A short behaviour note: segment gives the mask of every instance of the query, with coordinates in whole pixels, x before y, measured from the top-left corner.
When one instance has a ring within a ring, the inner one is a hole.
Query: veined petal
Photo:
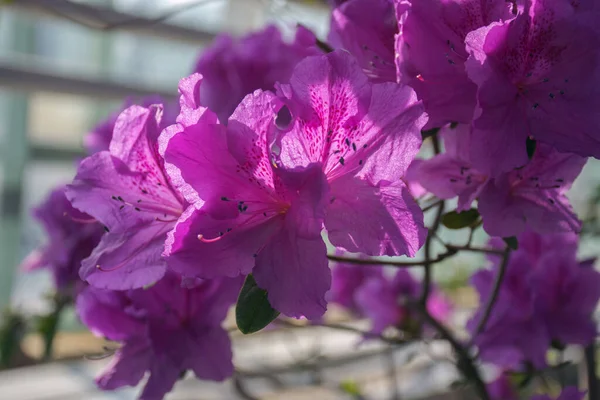
[[[427,231],[424,226],[422,213],[406,187],[401,181],[390,184],[373,185],[364,180],[348,176],[331,183],[331,199],[325,222],[325,226],[332,244],[352,252],[360,252],[370,255],[405,255],[414,256],[424,242]]]

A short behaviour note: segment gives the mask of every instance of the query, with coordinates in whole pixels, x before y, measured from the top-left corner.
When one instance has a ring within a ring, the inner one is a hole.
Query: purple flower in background
[[[437,134],[444,140],[445,152],[427,160],[422,161],[414,167],[414,177],[425,189],[441,199],[447,199],[458,197],[457,211],[464,211],[470,209],[472,203],[478,197],[488,181],[488,176],[475,169],[470,161],[470,125],[462,124],[453,129],[446,126]]]
[[[33,215],[43,226],[48,237],[47,243],[40,248],[33,251],[21,264],[21,268],[27,271],[43,268],[49,269],[52,274],[56,288],[62,291],[67,290],[75,284],[75,291],[78,291],[77,284],[82,283],[79,277],[79,270],[82,260],[88,257],[99,242],[104,230],[101,224],[93,218],[73,208],[65,196],[65,187],[59,187],[53,190],[42,204],[33,210]]]
[[[523,11],[513,21],[491,24],[468,34],[466,39],[467,51],[471,54],[465,66],[469,77],[477,86],[478,111],[474,122],[472,154],[474,164],[486,172],[497,174],[522,166],[527,162],[525,141],[529,136],[548,144],[563,152],[570,152],[585,156],[600,157],[600,114],[596,112],[600,104],[598,51],[600,46],[600,38],[595,29],[586,22],[586,17],[598,17],[595,10],[579,10],[576,2],[537,0],[527,0]]]
[[[507,237],[523,232],[528,228],[540,233],[579,231],[581,224],[573,210],[565,194],[584,166],[586,159],[572,154],[560,153],[546,145],[538,144],[532,159],[524,167],[496,177],[488,182],[479,196],[479,211],[482,216],[484,227],[487,233],[493,236]]]
[[[170,182],[165,174],[163,162],[158,153],[158,138],[160,126],[161,109],[159,105],[147,108],[132,106],[123,112],[117,120],[109,150],[96,153],[81,162],[76,177],[66,192],[74,207],[94,217],[106,227],[107,232],[89,257],[82,262],[80,277],[96,287],[118,290],[137,288],[156,282],[165,273],[165,263],[162,257],[166,235],[174,226],[184,209],[184,201],[171,186]]]
[[[253,33],[240,39],[235,39],[228,35],[221,35],[216,38],[212,46],[203,52],[194,70],[204,77],[200,95],[202,104],[218,115],[220,121],[225,123],[244,97],[258,89],[267,90],[272,90],[277,82],[287,83],[296,64],[306,56],[318,54],[320,52],[316,46],[316,39],[313,33],[301,26],[298,27],[294,41],[290,44],[284,41],[278,28],[274,26],[269,26],[259,32]]]
[[[423,100],[426,111],[430,117],[426,129],[443,126],[450,122],[471,123],[476,103],[476,86],[469,78],[465,70],[465,62],[468,56],[465,46],[465,38],[469,32],[497,21],[513,18],[511,3],[501,0],[395,0],[401,32],[397,37],[396,49],[398,56],[396,60],[400,82],[407,84],[414,88],[419,98]]]
[[[393,5],[391,0],[350,0],[336,7],[332,12],[331,29],[328,38],[329,44],[336,48],[344,49],[350,52],[357,60],[363,70],[373,81],[382,82],[396,82],[396,70],[394,62],[394,38],[398,31],[398,24],[396,19]]]
[[[142,99],[138,102],[126,98],[124,103],[117,112],[112,113],[109,117],[99,123],[84,137],[84,147],[90,155],[102,151],[109,150],[116,122],[120,114],[126,109],[135,104],[138,104],[144,107],[149,107],[154,104],[164,104],[163,116],[161,122],[161,129],[175,122],[177,114],[177,108],[175,104],[166,103],[158,96],[152,96]]]
[[[502,373],[498,378],[491,383],[487,384],[487,388],[488,392],[493,400],[519,400],[518,392],[514,386],[510,381],[509,377],[506,373]]]
[[[531,361],[536,368],[545,367],[545,355],[552,341],[567,344],[587,345],[594,339],[596,332],[592,314],[600,297],[600,273],[594,270],[589,261],[581,263],[577,261],[575,252],[577,236],[573,233],[540,235],[532,232],[525,232],[518,237],[519,249],[511,253],[505,276],[498,299],[484,331],[474,338],[474,342],[480,349],[482,359],[507,367],[516,367],[523,361]],[[490,295],[496,271],[482,270],[473,276],[472,282],[479,293],[482,306]],[[481,308],[467,325],[473,333],[482,316]],[[499,267],[500,259],[494,256],[494,270]]]
[[[587,159],[571,154],[561,153],[544,144],[539,143],[532,158],[524,167],[491,178],[470,163],[471,131],[468,125],[460,125],[455,129],[446,129],[441,131],[447,151],[419,164],[415,175],[421,185],[430,192],[443,199],[448,199],[458,196],[458,212],[469,209],[473,201],[478,197],[478,208],[483,219],[485,232],[493,236],[506,237],[521,233],[528,228],[541,233],[550,232],[579,231],[581,224],[571,207],[565,193],[579,174]]]
[[[531,398],[531,400],[583,400],[587,391],[581,391],[577,389],[579,388],[573,387],[567,387],[562,390],[560,395],[555,399],[547,395],[536,395]]]
[[[404,330],[410,330],[415,318],[419,318],[411,314],[409,302],[417,300],[421,290],[419,282],[413,278],[408,271],[401,269],[391,279],[382,274],[371,277],[363,283],[361,287],[356,291],[355,300],[363,315],[370,319],[372,323],[372,331],[378,334],[388,327],[394,327]],[[439,321],[447,320],[451,312],[450,305],[439,292],[434,291],[428,299],[427,308],[430,314]]]
[[[363,266],[354,264],[337,262],[332,269],[332,282],[331,289],[329,293],[329,300],[338,304],[355,313],[361,313],[355,297],[356,291],[368,280],[373,277],[377,277],[381,275],[382,271],[381,267],[373,266]],[[340,251],[338,254],[342,254]]]
[[[142,400],[162,399],[172,388],[183,372],[191,369],[199,379],[222,381],[233,373],[231,345],[228,333],[220,326],[230,306],[235,300],[241,285],[241,279],[218,279],[200,282],[193,288],[181,288],[181,277],[168,272],[161,280],[149,288],[126,291],[109,291],[88,286],[77,299],[77,311],[82,321],[95,334],[121,343],[110,365],[95,381],[102,390],[112,390],[125,386],[136,386],[148,372],[149,377],[140,396]]]
[[[272,93],[257,91],[244,99],[230,118],[227,125],[218,124],[213,113],[205,108],[202,119],[189,117],[203,110],[184,106],[177,124],[166,129],[161,137],[161,151],[167,163],[172,166],[169,170],[176,187],[191,187],[200,199],[185,212],[183,220],[169,236],[165,251],[170,267],[184,275],[205,278],[253,273],[258,285],[268,291],[270,304],[286,315],[314,319],[320,317],[326,309],[325,294],[330,287],[331,276],[326,257],[326,248],[321,236],[325,205],[328,198],[327,183],[319,165],[293,166],[288,169],[274,164],[271,155],[269,135],[276,115],[282,105]],[[182,102],[196,97],[188,91],[198,88],[199,82],[190,86],[193,77],[183,80],[180,87]]]
[[[350,252],[359,252],[371,255],[414,255],[423,243],[426,235],[422,213],[402,180],[405,173],[418,151],[421,143],[420,130],[427,120],[413,90],[393,83],[372,84],[349,53],[337,50],[324,56],[309,57],[299,63],[288,85],[281,85],[279,89],[292,116],[292,121],[279,137],[280,161],[287,166],[318,164],[322,166],[331,190],[327,203],[325,225],[331,244]]]
[[[533,299],[533,289],[530,285],[529,275],[533,267],[528,258],[517,251],[511,254],[511,259],[506,271],[503,283],[493,310],[483,332],[475,336],[473,342],[479,349],[480,356],[483,361],[491,362],[501,367],[512,369],[517,368],[525,361],[531,362],[535,368],[543,368],[546,364],[546,353],[549,348],[552,339],[546,330],[543,319],[536,311]],[[480,301],[480,308],[466,326],[473,335],[483,315],[483,308],[492,291],[494,279],[497,272],[497,263],[492,270],[482,270],[476,273],[471,279],[471,283],[479,293]]]

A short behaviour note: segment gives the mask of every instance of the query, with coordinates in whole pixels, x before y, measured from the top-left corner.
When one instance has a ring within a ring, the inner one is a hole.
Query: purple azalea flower
[[[549,144],[561,151],[574,153],[584,156],[600,157],[600,138],[598,131],[600,116],[596,111],[600,105],[600,90],[596,84],[600,73],[598,58],[600,43],[599,37],[595,29],[589,26],[585,17],[598,17],[596,11],[579,9],[575,2],[536,0],[526,0],[524,11],[510,22],[494,23],[468,34],[466,39],[467,49],[470,54],[466,67],[468,75],[477,86],[478,111],[474,122],[472,154],[474,164],[486,172],[497,174],[522,166],[527,162],[525,141],[528,136]]]
[[[497,176],[493,178],[474,167],[470,161],[471,131],[467,125],[459,125],[456,129],[443,131],[446,152],[420,164],[415,174],[423,187],[442,199],[446,199],[458,196],[458,211],[468,210],[477,197],[479,211],[482,216],[486,232],[493,236],[506,237],[521,233],[528,228],[541,232],[579,231],[581,224],[571,207],[565,194],[585,164],[586,159],[572,154],[561,153],[544,144],[538,143],[537,148],[531,160],[523,167]]]
[[[383,273],[381,267],[373,266],[364,266],[347,263],[336,263],[332,270],[332,284],[329,293],[329,300],[338,304],[355,313],[361,313],[355,297],[356,292],[369,278],[379,276]],[[338,254],[342,254],[340,251]]]
[[[487,384],[487,388],[488,392],[493,400],[519,400],[518,393],[506,373],[502,373],[498,378],[491,383]]]
[[[27,271],[43,268],[48,268],[52,274],[56,288],[61,291],[69,290],[73,285],[76,293],[79,289],[78,284],[83,283],[79,277],[79,270],[82,260],[88,257],[99,242],[104,231],[102,225],[93,218],[73,208],[65,196],[65,187],[59,187],[52,191],[45,201],[33,211],[34,218],[42,224],[48,236],[48,242],[42,247],[33,251],[21,264],[21,268]]]
[[[193,103],[200,100],[194,95],[202,79],[197,75],[181,81],[182,102],[187,102],[176,124],[166,129],[161,137],[161,150],[174,183],[185,195],[187,188],[200,198],[185,213],[183,219],[169,236],[165,251],[170,267],[184,275],[205,278],[253,273],[258,285],[268,291],[271,304],[285,315],[315,319],[320,317],[326,309],[325,294],[329,288],[331,277],[326,257],[326,247],[321,236],[325,204],[328,198],[327,183],[319,165],[313,164],[288,169],[274,164],[271,156],[269,136],[274,119],[281,105],[272,93],[258,91],[246,97],[229,119],[227,126],[218,123],[215,114]],[[201,112],[203,117],[191,118]]]
[[[573,387],[565,387],[562,391],[560,395],[555,400],[583,400],[586,394],[586,391],[581,391],[577,389],[579,388]],[[554,399],[547,395],[536,395],[531,398],[531,400],[554,400]]]
[[[172,388],[182,373],[191,369],[199,379],[222,381],[233,373],[231,345],[227,332],[220,326],[228,310],[235,300],[241,285],[241,279],[218,279],[201,282],[193,288],[181,288],[181,277],[169,272],[161,280],[149,288],[126,291],[110,291],[88,286],[77,299],[77,310],[81,319],[92,332],[109,340],[121,342],[122,346],[117,351],[112,362],[95,381],[102,390],[112,390],[125,386],[136,386],[147,372],[149,377],[140,396],[142,400],[162,399]]]
[[[396,82],[396,70],[394,62],[394,38],[398,31],[398,26],[393,5],[391,0],[351,0],[341,4],[332,11],[331,28],[328,38],[329,44],[336,48],[346,49],[355,57],[365,73],[375,82]]]
[[[371,277],[356,291],[355,300],[363,315],[370,319],[372,323],[372,331],[378,334],[388,327],[395,327],[401,329],[410,329],[414,318],[409,307],[408,302],[417,300],[421,291],[421,287],[418,281],[414,279],[408,271],[401,269],[390,279],[382,273]],[[435,289],[427,300],[427,309],[432,316],[439,321],[447,320],[451,312],[450,303]]]
[[[99,152],[82,161],[75,179],[66,192],[74,207],[94,217],[106,227],[107,232],[89,257],[82,262],[80,277],[96,287],[118,290],[137,288],[153,283],[162,277],[166,268],[162,254],[167,232],[171,230],[184,209],[184,201],[171,186],[170,182],[165,174],[163,162],[159,156],[157,140],[160,128],[161,106],[147,108],[132,106],[123,112],[117,120],[109,151]]]
[[[216,38],[212,46],[203,52],[195,67],[194,71],[200,73],[204,78],[201,90],[202,105],[207,107],[218,115],[220,121],[225,123],[244,97],[258,89],[267,90],[272,90],[277,82],[288,82],[294,68],[297,63],[306,56],[318,54],[320,52],[316,46],[316,39],[313,33],[300,25],[297,29],[295,40],[291,43],[286,43],[277,27],[269,26],[259,32],[253,33],[238,40],[228,35],[221,35]]]
[[[395,0],[401,32],[397,37],[396,50],[398,56],[396,60],[400,81],[413,87],[425,104],[425,108],[430,117],[426,129],[443,126],[449,122],[470,123],[476,106],[476,85],[469,79],[465,70],[465,62],[468,56],[465,46],[465,39],[468,33],[496,21],[507,20],[513,18],[512,10],[513,5],[505,1],[490,0]]]
[[[531,361],[536,368],[545,367],[545,355],[552,341],[568,344],[587,345],[595,338],[596,330],[591,316],[600,298],[600,274],[586,263],[577,263],[574,248],[576,234],[550,234],[542,235],[527,231],[518,237],[520,248],[511,253],[505,277],[498,299],[484,332],[475,337],[475,343],[480,349],[482,359],[507,367],[516,367],[523,361]],[[472,282],[479,293],[483,305],[489,296],[496,271],[483,270],[473,275]],[[481,317],[481,308],[467,325],[473,333]],[[498,268],[500,261],[496,256],[493,270]]]
[[[113,113],[108,117],[93,128],[84,138],[84,147],[90,155],[102,151],[109,150],[111,140],[112,140],[115,125],[120,114],[126,109],[133,105],[138,104],[144,107],[149,107],[154,104],[165,104],[163,112],[163,116],[161,122],[161,129],[175,122],[177,114],[177,108],[175,104],[164,103],[160,96],[149,96],[137,102],[131,99],[126,99],[118,111]]]
[[[288,85],[281,85],[279,89],[292,116],[292,121],[279,137],[280,162],[290,166],[318,163],[322,166],[331,190],[327,205],[325,227],[332,245],[350,252],[359,252],[371,255],[414,255],[423,244],[426,234],[422,213],[402,180],[410,164],[418,152],[421,142],[420,130],[427,120],[412,88],[391,83],[372,84],[350,54],[337,50],[324,56],[309,57],[299,63]]]
[[[417,300],[422,288],[418,281],[414,279],[408,271],[401,269],[391,279],[383,274],[371,277],[358,288],[355,295],[355,301],[362,313],[372,321],[372,332],[379,334],[388,327],[395,327],[401,329],[410,329],[413,319],[417,316],[412,315],[408,302]],[[427,307],[430,314],[439,321],[446,321],[451,311],[451,307],[445,298],[438,292],[434,290],[428,300]]]
[[[523,361],[529,361],[537,368],[543,368],[546,364],[546,353],[550,346],[551,338],[545,328],[544,321],[536,311],[533,299],[532,289],[529,284],[528,276],[532,266],[529,259],[516,251],[512,253],[511,257],[498,298],[484,331],[475,337],[473,342],[479,349],[481,359],[505,368],[518,368]],[[496,272],[497,264],[493,270],[482,270],[478,272],[471,278],[471,282],[479,294],[481,307],[466,326],[473,333],[483,315],[483,308],[491,293]]]

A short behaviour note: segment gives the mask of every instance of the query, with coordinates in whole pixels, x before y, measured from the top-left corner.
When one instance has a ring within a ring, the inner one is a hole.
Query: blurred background
[[[224,32],[239,36],[273,22],[290,34],[298,22],[310,28],[323,40],[328,34],[329,8],[323,1],[279,0],[0,0],[0,309],[10,308],[23,315],[41,315],[49,308],[48,293],[52,287],[50,276],[45,270],[26,274],[18,271],[18,265],[29,252],[45,240],[42,230],[32,219],[30,212],[57,184],[68,183],[74,175],[76,160],[83,156],[82,138],[93,126],[116,110],[126,97],[134,98],[156,93],[166,99],[176,98],[178,80],[189,74],[198,56],[217,34]],[[234,334],[236,364],[240,371],[240,377],[221,384],[185,380],[169,398],[192,399],[277,398],[286,399],[357,399],[364,392],[372,393],[370,398],[385,399],[395,392],[399,398],[466,399],[464,392],[432,398],[433,393],[446,390],[457,374],[449,361],[449,350],[441,343],[420,343],[390,351],[381,343],[361,344],[360,334],[332,329],[283,327],[242,339]],[[137,389],[102,394],[94,389],[93,377],[109,360],[89,360],[87,356],[109,354],[103,340],[94,338],[79,325],[73,311],[62,317],[54,346],[54,355],[61,363],[39,363],[43,348],[42,339],[32,333],[23,338],[23,354],[16,358],[13,366],[41,364],[0,371],[0,399],[133,399]],[[463,325],[470,306],[476,305],[476,298],[459,291],[473,269],[481,265],[481,257],[472,254],[451,260],[437,268],[436,277],[441,285],[465,307],[465,313],[457,313],[457,326]],[[577,211],[587,212],[587,202],[597,184],[597,163],[590,163],[573,189],[571,197]],[[593,240],[585,245],[583,252],[592,255],[597,248]],[[353,326],[366,328],[357,320]]]

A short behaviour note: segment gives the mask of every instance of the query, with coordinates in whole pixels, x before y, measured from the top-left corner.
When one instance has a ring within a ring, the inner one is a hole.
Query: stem
[[[598,383],[598,378],[596,374],[596,351],[595,342],[585,348],[585,357],[587,373],[588,387],[588,399],[598,399],[600,395],[600,387]]]
[[[393,266],[401,268],[424,266],[428,264],[435,264],[455,255],[458,252],[450,248],[447,252],[441,254],[436,258],[432,260],[412,261],[395,261],[381,260],[365,259],[333,255],[329,255],[327,256],[329,260],[334,261],[347,263],[361,265],[368,265],[379,266],[383,265],[388,266]]]
[[[478,335],[485,330],[486,325],[491,315],[496,302],[498,298],[499,294],[504,278],[507,267],[510,257],[510,253],[511,249],[508,246],[503,252],[503,258],[498,270],[494,283],[492,292],[487,301],[482,318],[476,328],[473,338],[474,338]]]
[[[467,246],[457,246],[448,244],[446,248],[452,249],[458,252],[459,251],[477,252],[489,254],[503,255],[505,254],[505,250],[496,249],[490,248],[486,248]]]
[[[424,275],[422,292],[420,301],[424,306],[428,299],[431,290],[432,272],[431,266],[440,260],[431,260],[431,254],[432,240],[435,235],[440,225],[445,206],[445,200],[440,202],[433,225],[427,237],[424,247],[425,256],[424,267]],[[456,252],[448,249],[448,252],[443,254],[453,253],[451,254],[456,254]],[[434,143],[438,141],[435,139]]]
[[[415,309],[419,311],[427,323],[431,326],[440,334],[442,338],[448,341],[458,356],[458,364],[457,366],[467,380],[471,380],[475,386],[475,389],[481,400],[491,400],[490,396],[488,393],[487,388],[473,360],[466,350],[451,333],[442,324],[429,314],[425,307],[419,304],[415,304]]]

